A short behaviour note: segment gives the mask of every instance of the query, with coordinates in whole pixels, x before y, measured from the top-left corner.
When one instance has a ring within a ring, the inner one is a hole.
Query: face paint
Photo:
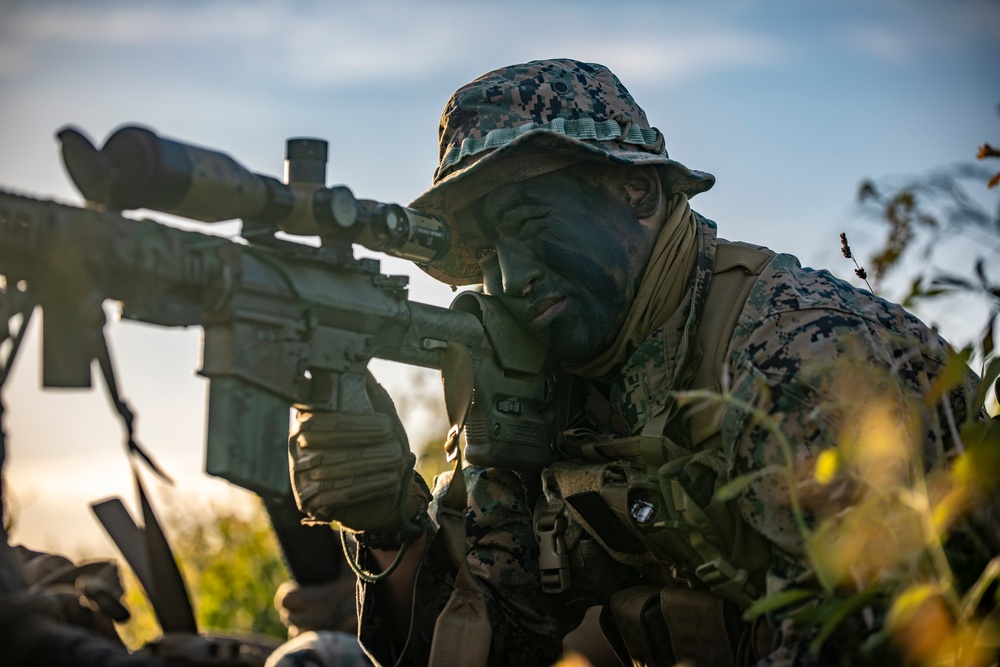
[[[566,170],[499,187],[456,214],[467,246],[480,261],[486,292],[499,298],[523,324],[545,338],[558,358],[575,363],[587,362],[605,349],[617,335],[633,298],[655,240],[655,233],[638,221],[625,195],[617,196],[611,188],[596,186]]]

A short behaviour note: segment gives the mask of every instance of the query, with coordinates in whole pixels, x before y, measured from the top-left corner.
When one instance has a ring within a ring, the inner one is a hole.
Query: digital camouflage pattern
[[[476,176],[488,172],[484,186],[492,188],[530,178],[580,160],[608,161],[623,164],[652,164],[667,168],[674,190],[691,196],[709,189],[715,181],[712,175],[690,169],[669,157],[662,132],[649,125],[646,115],[617,77],[603,65],[564,59],[537,61],[500,68],[478,78],[458,90],[446,104],[439,125],[439,163],[430,189],[410,203],[411,207],[439,215],[452,226],[452,248],[445,258],[424,269],[436,278],[455,286],[482,282],[476,261],[464,246],[455,225],[448,218],[455,204],[450,198],[458,194],[466,201],[475,196]],[[513,154],[532,157],[529,161],[508,162]],[[503,169],[489,169],[503,163]]]
[[[465,466],[469,505],[466,517],[468,560],[471,571],[487,587],[490,621],[494,632],[491,646],[490,665],[552,665],[562,653],[562,637],[581,622],[585,610],[566,607],[566,598],[543,593],[539,585],[537,568],[539,548],[532,527],[530,499],[520,477],[508,470]],[[433,636],[434,622],[450,596],[453,578],[446,557],[428,550],[419,571],[413,612],[414,626],[411,632],[405,664],[426,664]],[[362,583],[360,640],[380,664],[393,664],[396,660],[387,650],[391,644],[387,632],[388,625],[375,596],[367,594],[370,589]],[[451,478],[451,473],[444,473],[436,480],[430,512],[434,518]]]
[[[946,364],[948,347],[941,338],[902,308],[856,288],[825,271],[802,268],[793,256],[777,254],[758,278],[740,315],[727,360],[731,398],[765,412],[789,441],[803,487],[798,489],[810,525],[837,506],[835,497],[806,497],[817,454],[837,444],[843,424],[851,415],[821,409],[845,387],[860,397],[863,386],[890,400],[901,423],[922,434],[917,440],[930,460],[948,454],[944,423],[949,409],[959,422],[966,412],[962,387],[936,410],[923,410],[918,419],[911,412]],[[494,631],[490,664],[551,664],[559,652],[558,639],[578,622],[597,589],[554,596],[541,592],[537,569],[538,547],[532,530],[530,496],[521,477],[505,471],[467,467],[469,506],[466,520],[470,567],[489,590]],[[664,408],[683,416],[672,392],[682,387],[714,260],[716,240],[714,223],[699,216],[699,257],[684,306],[634,352],[606,392],[591,390],[585,419],[596,432],[626,436],[638,434],[653,414]],[[784,474],[763,474],[733,501],[743,521],[768,540],[771,557],[766,579],[768,592],[778,592],[806,571],[805,549],[793,516]],[[731,403],[720,410],[726,479],[786,464],[778,437]],[[435,619],[451,591],[448,569],[428,551],[418,577],[414,628],[407,651],[415,663],[426,661]],[[808,665],[807,637],[797,637],[786,623],[773,653],[759,665]],[[375,598],[364,596],[361,638],[379,660],[388,660],[379,647],[389,646]],[[684,420],[674,419],[667,434],[690,447]],[[674,576],[665,563],[659,575],[643,567],[646,581],[670,582]],[[635,569],[615,570],[615,580],[622,588],[636,581]],[[593,561],[571,573],[575,581],[585,582]],[[892,375],[879,381],[872,369],[892,369]],[[434,492],[438,499],[449,481],[444,475]],[[977,378],[970,372],[965,383],[973,388]]]
[[[698,254],[685,297],[667,321],[642,341],[609,384],[590,386],[584,412],[571,426],[598,439],[631,438],[667,414],[663,443],[666,463],[649,464],[645,452],[606,464],[651,483],[660,506],[676,506],[677,493],[694,502],[719,530],[702,531],[702,538],[718,538],[710,547],[751,574],[755,590],[743,589],[732,600],[782,591],[809,578],[805,531],[864,495],[856,480],[838,478],[822,488],[813,481],[818,456],[852,439],[863,441],[864,407],[880,405],[888,422],[915,444],[924,462],[950,456],[946,424],[964,419],[966,393],[977,381],[973,373],[943,401],[924,402],[948,362],[948,347],[935,333],[900,308],[820,271],[800,267],[794,256],[776,255],[758,276],[737,321],[723,369],[724,403],[716,402],[717,420],[706,435],[707,413],[694,414],[676,394],[690,387],[702,356],[699,333],[718,246],[714,223],[696,215]],[[481,282],[481,272],[450,216],[490,192],[587,160],[630,165],[657,165],[667,195],[681,191],[689,197],[712,186],[713,176],[688,169],[668,157],[664,140],[617,78],[602,65],[555,59],[499,68],[460,88],[446,105],[439,128],[439,166],[430,189],[410,205],[442,216],[454,231],[451,253],[426,271],[453,286]],[[553,503],[552,483],[597,491],[605,478],[598,462],[570,459],[550,466],[538,481],[497,469],[465,468],[469,500],[466,519],[468,565],[487,590],[492,635],[491,665],[552,664],[560,650],[559,639],[580,621],[585,606],[606,603],[613,593],[640,582],[663,585],[689,580],[696,565],[707,562],[705,548],[668,535],[688,527],[659,521],[629,531],[642,537],[638,553],[624,555],[598,535],[584,540],[582,514],[566,530],[573,588],[556,596],[542,592],[538,567],[539,549],[532,525],[534,502],[543,491]],[[455,579],[439,545],[430,541],[418,575],[412,631],[403,656],[391,655],[383,608],[362,586],[361,639],[379,662],[425,664],[437,617],[449,597]],[[772,650],[756,642],[762,665],[816,665],[806,649],[816,629],[797,630],[781,617]],[[751,480],[731,501],[718,500],[713,493],[731,479]],[[849,655],[865,637],[861,633],[848,636],[833,649]],[[450,482],[447,474],[438,480],[435,497],[440,498]],[[789,458],[796,487],[789,489]],[[893,474],[904,466],[888,463]]]

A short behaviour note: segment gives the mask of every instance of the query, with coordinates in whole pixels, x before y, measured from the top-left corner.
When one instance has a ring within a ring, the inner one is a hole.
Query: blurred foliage
[[[219,634],[258,633],[284,640],[287,632],[272,602],[278,585],[289,578],[267,515],[259,500],[254,499],[251,513],[216,507],[204,512],[198,503],[185,502],[186,510],[169,514],[164,521],[166,533],[188,587],[200,631]],[[118,628],[128,648],[134,649],[160,635],[160,629],[138,581],[127,567],[123,567],[126,605],[132,613],[132,619]]]
[[[125,593],[122,600],[124,605],[129,611],[131,615],[128,621],[117,626],[118,632],[126,646],[131,650],[136,650],[148,642],[160,636],[161,630],[154,613],[141,585],[132,570],[125,564],[121,562],[120,571]]]
[[[859,186],[858,199],[866,212],[887,225],[883,247],[873,252],[869,265],[877,288],[884,278],[898,266],[904,254],[915,246],[926,257],[932,254],[941,238],[956,234],[967,234],[993,256],[1000,254],[1000,206],[993,211],[988,210],[977,191],[986,189],[992,172],[983,165],[960,164],[897,183],[866,180]]]
[[[980,146],[977,155],[977,159],[982,160],[994,158],[1000,158],[1000,151],[988,143],[985,143]],[[1000,184],[1000,171],[996,171],[989,179],[987,183],[987,188],[993,188]]]
[[[950,392],[964,387],[964,375],[947,371],[919,397],[908,396],[891,372],[842,358],[832,372],[830,404],[816,407],[830,423],[840,424],[838,442],[804,465],[771,416],[729,395],[702,391],[681,392],[680,400],[692,403],[722,403],[749,413],[756,424],[770,431],[784,453],[784,462],[734,479],[716,491],[719,500],[733,497],[763,475],[782,474],[793,492],[789,502],[804,546],[803,562],[809,569],[786,587],[762,598],[745,613],[748,621],[767,613],[791,623],[810,643],[810,652],[818,657],[827,645],[851,665],[894,665],[900,654],[907,665],[988,667],[1000,651],[1000,420],[980,421],[975,411],[962,422],[941,427],[954,432],[955,445],[950,451],[925,452],[922,415]],[[1000,375],[1000,358],[989,361],[978,395],[969,397],[970,404],[981,405],[986,388]],[[954,351],[948,367],[965,368],[970,351]]]
[[[886,225],[886,235],[882,246],[873,252],[869,265],[875,291],[880,288],[885,278],[900,267],[905,254],[912,249],[920,254],[923,266],[911,280],[909,291],[901,303],[911,309],[918,301],[962,292],[976,295],[987,300],[989,314],[975,346],[984,359],[994,352],[997,320],[1000,316],[1000,282],[988,274],[987,267],[1000,266],[1000,198],[991,195],[1000,180],[1000,172],[983,164],[961,164],[895,183],[877,182],[870,179],[863,181],[858,192],[858,200],[869,214]],[[933,259],[943,240],[965,235],[970,241],[976,257],[965,267],[949,266],[947,272],[933,268]],[[975,155],[979,161],[1000,159],[1000,151],[985,142]],[[847,243],[846,235],[841,234],[843,256],[855,260],[857,276],[867,279],[869,273],[858,264]],[[964,275],[955,270],[963,268],[971,269]]]
[[[266,512],[259,500],[253,497],[252,513],[217,507],[204,511],[200,505],[187,499],[177,498],[169,502],[172,509],[164,518],[165,530],[188,587],[200,631],[222,634],[237,632],[259,633],[284,640],[287,631],[272,603],[277,587],[289,576],[282,561],[278,544]],[[405,422],[418,411],[432,419],[424,442],[412,443],[417,454],[417,469],[429,483],[442,471],[451,469],[443,450],[447,430],[441,388],[428,380],[427,373],[411,373],[413,392],[396,400],[397,411]],[[132,613],[132,619],[118,628],[129,649],[135,649],[160,635],[161,631],[139,582],[127,567],[122,567],[126,605]]]
[[[792,585],[761,599],[746,612],[748,620],[767,613],[791,623],[809,638],[811,652],[818,656],[827,644],[846,654],[849,664],[885,664],[901,657],[908,666],[952,665],[974,667],[995,666],[1000,643],[1000,420],[982,421],[974,410],[959,424],[952,413],[940,429],[950,431],[954,445],[950,451],[926,452],[922,446],[922,414],[963,385],[966,369],[974,351],[971,347],[951,352],[947,366],[918,399],[906,396],[892,375],[845,359],[838,362],[833,384],[847,388],[815,411],[831,413],[842,426],[837,444],[819,454],[805,470],[769,416],[740,404],[783,445],[787,480],[809,571]],[[1000,287],[987,273],[1000,255],[1000,207],[992,214],[964,189],[967,181],[988,190],[1000,183],[1000,175],[979,167],[963,166],[933,173],[892,189],[866,180],[858,196],[888,226],[885,244],[873,255],[871,275],[876,285],[898,267],[905,252],[917,245],[928,260],[942,235],[972,234],[981,255],[970,260],[968,276],[938,272],[924,261],[904,306],[921,299],[973,291],[991,303],[987,322],[974,346],[983,362],[979,395],[967,397],[970,405],[979,407],[1000,373],[1000,362],[994,346],[995,325],[1000,314]],[[734,495],[772,469],[733,479],[717,492],[722,497]],[[687,401],[736,402],[729,394],[713,397],[709,392],[688,392]],[[859,264],[842,233],[842,254],[855,262],[857,276],[867,282],[868,272]],[[987,144],[980,148],[979,159],[1000,158],[1000,153]]]

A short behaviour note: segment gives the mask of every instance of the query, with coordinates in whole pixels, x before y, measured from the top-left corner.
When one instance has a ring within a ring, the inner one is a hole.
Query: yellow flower
[[[814,474],[814,479],[820,484],[824,486],[828,485],[833,479],[836,474],[839,467],[839,455],[837,449],[830,449],[822,451],[817,459]]]

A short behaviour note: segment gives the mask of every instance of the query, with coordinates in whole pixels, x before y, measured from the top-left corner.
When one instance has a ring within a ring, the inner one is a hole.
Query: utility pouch
[[[645,466],[622,461],[608,463],[582,464],[559,462],[543,471],[543,484],[550,502],[556,499],[563,501],[570,526],[579,526],[591,536],[618,562],[635,568],[662,583],[672,581],[671,572],[676,563],[691,562],[698,554],[688,543],[686,527],[657,525],[657,519],[662,518],[659,483],[655,476],[651,476]]]
[[[663,414],[653,418],[641,436],[603,440],[595,438],[576,450],[606,461],[599,463],[556,462],[542,473],[548,501],[558,500],[571,521],[593,536],[616,561],[633,567],[662,585],[676,581],[697,582],[746,609],[763,589],[763,574],[770,562],[770,548],[766,540],[747,525],[735,504],[715,499],[715,492],[726,474],[724,455],[718,446],[692,451],[661,435]],[[633,460],[610,459],[627,455]],[[664,452],[656,462],[655,452]],[[656,447],[643,444],[655,441]]]
[[[674,653],[669,631],[660,609],[660,586],[637,586],[620,591],[613,596],[601,615],[601,625],[606,637],[624,664],[641,665],[648,667],[671,667],[678,662]]]
[[[638,586],[615,593],[602,617],[602,627],[619,656],[626,664],[668,667],[682,662],[691,667],[738,667],[742,664],[733,649],[741,644],[741,635],[751,629],[741,622],[735,607],[708,591],[680,586]]]
[[[698,554],[687,562],[696,564],[694,576],[717,594],[746,609],[758,596],[763,587],[763,574],[771,560],[770,547],[764,538],[746,524],[734,503],[717,500],[714,495],[720,480],[725,478],[724,460],[720,449],[708,449],[675,458],[659,468],[658,475],[663,501],[664,526],[686,527],[684,543]]]

